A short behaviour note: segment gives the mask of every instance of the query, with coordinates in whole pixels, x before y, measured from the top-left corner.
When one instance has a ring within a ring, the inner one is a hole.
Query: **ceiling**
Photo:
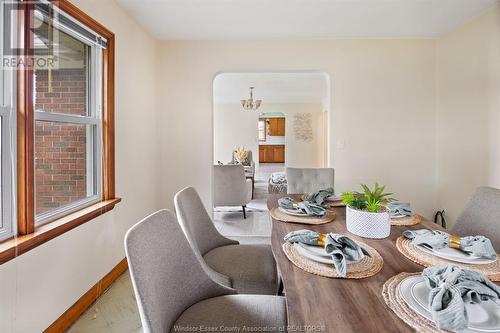
[[[122,7],[155,36],[162,40],[223,40],[297,38],[369,37],[375,38],[394,37],[418,37],[431,38],[451,30],[477,15],[500,0],[251,0],[117,0]]]
[[[249,98],[249,87],[254,86],[254,99],[261,99],[263,100],[261,109],[265,111],[265,105],[271,103],[321,103],[325,101],[327,97],[328,85],[327,77],[321,73],[229,73],[218,75],[214,81],[214,104],[225,104],[240,103],[240,100]]]

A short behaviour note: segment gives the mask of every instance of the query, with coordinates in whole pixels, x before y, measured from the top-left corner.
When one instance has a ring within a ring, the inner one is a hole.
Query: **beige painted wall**
[[[288,167],[324,167],[323,152],[324,143],[322,120],[323,112],[323,106],[319,103],[317,104],[276,104],[272,105],[272,112],[280,112],[284,114],[286,118],[285,127],[285,139],[286,143],[285,148],[285,165]],[[313,139],[309,142],[304,142],[296,139],[294,132],[294,116],[299,113],[311,113],[312,117]]]
[[[499,121],[499,82],[498,9],[437,41],[431,40],[348,39],[326,40],[224,42],[156,42],[111,0],[75,0],[76,5],[117,33],[116,142],[117,192],[123,199],[116,209],[57,238],[0,267],[0,332],[37,332],[43,330],[118,262],[124,256],[123,237],[126,230],[138,220],[160,207],[172,207],[173,194],[184,186],[193,185],[198,188],[207,206],[211,205],[212,121],[212,81],[221,72],[320,70],[330,75],[332,96],[329,142],[332,147],[328,163],[336,168],[338,191],[355,188],[359,182],[382,182],[401,199],[411,201],[417,210],[428,216],[443,205],[452,214],[474,187],[482,183],[500,186],[500,135],[496,125]],[[439,202],[436,195],[436,184],[439,184]],[[436,114],[436,91],[439,95]]]
[[[437,165],[438,205],[446,210],[451,227],[475,188],[483,184],[500,188],[500,5],[487,12],[456,30],[443,36],[437,40]]]
[[[157,176],[159,172],[157,117],[159,113],[156,102],[156,42],[124,12],[114,1],[102,0],[79,0],[73,2],[116,34],[116,193],[124,199],[113,211],[80,226],[7,263],[0,266],[0,332],[32,333],[44,330],[125,256],[123,242],[125,231],[140,219],[163,205],[159,197]]]
[[[258,164],[258,120],[260,112],[243,110],[240,105],[234,104],[216,104],[214,107],[213,121],[214,163],[218,161],[225,163],[231,161],[232,152],[236,147],[241,146],[252,151],[254,161]]]
[[[285,116],[285,162],[286,166],[295,167],[323,167],[323,156],[324,141],[323,134],[323,107],[321,103],[316,104],[308,103],[267,103],[262,106],[263,112],[282,112]],[[231,160],[231,152],[237,146],[242,145],[253,151],[255,161],[258,165],[258,138],[257,125],[260,112],[243,111],[240,104],[219,104],[214,106],[214,162],[220,161],[226,163]],[[294,117],[296,113],[311,113],[312,117],[313,136],[313,140],[309,142],[303,142],[296,139],[293,131]]]
[[[161,148],[162,182],[162,199],[171,207],[174,193],[189,184],[198,189],[208,208],[211,204],[212,127],[212,83],[215,76],[223,72],[250,72],[316,70],[327,73],[331,79],[331,129],[329,141],[332,148],[329,164],[336,168],[336,184],[339,191],[356,188],[360,182],[373,183],[377,181],[383,183],[401,199],[411,201],[417,210],[430,217],[435,209],[435,59],[435,40],[416,39],[412,40],[339,39],[333,40],[260,41],[231,42],[227,41],[183,41],[161,42],[159,49],[159,86],[165,111],[161,115]]]

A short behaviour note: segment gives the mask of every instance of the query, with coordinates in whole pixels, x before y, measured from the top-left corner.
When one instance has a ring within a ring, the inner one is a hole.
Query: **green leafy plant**
[[[345,192],[343,193],[342,193],[340,197],[341,197],[342,202],[347,205],[351,205],[354,200],[355,200],[355,196],[354,192]]]
[[[395,199],[389,198],[393,193],[384,193],[385,186],[380,186],[376,183],[372,191],[367,185],[363,184],[361,185],[364,191],[364,195],[367,205],[367,210],[370,212],[379,212],[381,207],[385,205]]]
[[[363,194],[356,192],[346,192],[341,194],[341,199],[343,203],[353,208],[359,209],[362,210],[366,208],[366,201]]]
[[[375,213],[380,212],[383,207],[389,202],[395,200],[390,197],[393,193],[384,193],[385,186],[380,186],[377,182],[372,191],[366,184],[360,184],[363,189],[363,193],[353,192],[346,192],[341,194],[341,198],[344,204],[350,207],[355,209],[364,210]]]
[[[366,204],[366,210],[373,213],[379,212],[380,208],[380,202],[376,201],[372,199],[367,199]]]

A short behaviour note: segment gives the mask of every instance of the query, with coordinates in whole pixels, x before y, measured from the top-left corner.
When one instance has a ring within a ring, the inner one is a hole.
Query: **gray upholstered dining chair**
[[[213,165],[214,187],[214,201],[213,203],[214,207],[225,206],[241,206],[243,210],[243,215],[246,219],[246,205],[252,200],[252,189],[253,185],[251,179],[246,179],[244,168],[241,164],[235,165]]]
[[[187,332],[194,327],[249,327],[277,327],[276,331],[281,327],[286,325],[286,306],[284,297],[265,295],[235,295],[233,290],[217,283],[208,276],[193,252],[173,214],[167,210],[160,210],[144,219],[132,227],[125,236],[125,247],[134,291],[139,309],[143,331],[147,333]]]
[[[287,193],[292,194],[311,193],[321,189],[332,188],[334,187],[334,168],[296,168],[286,167],[287,189]]]
[[[278,275],[275,261],[270,245],[264,244],[240,244],[223,236],[217,231],[198,194],[194,188],[187,187],[176,194],[174,200],[178,220],[191,246],[197,255],[208,268],[205,269],[212,278],[235,289],[240,293],[249,294],[276,294],[278,290]],[[224,283],[225,279],[230,283]]]
[[[489,187],[479,187],[475,192],[456,222],[452,229],[452,233],[462,236],[477,235],[483,235],[487,237],[491,240],[493,246],[497,252],[500,251],[500,229],[499,225],[500,219],[500,189]]]

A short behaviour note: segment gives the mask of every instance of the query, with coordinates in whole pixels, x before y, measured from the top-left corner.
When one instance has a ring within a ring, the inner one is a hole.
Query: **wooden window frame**
[[[113,33],[72,4],[67,0],[51,0],[50,2],[61,10],[103,37],[107,39],[107,47],[103,51],[103,86],[102,131],[103,135],[102,188],[103,201],[69,214],[50,223],[35,227],[35,211],[34,128],[33,71],[30,67],[17,70],[17,236],[0,244],[0,264],[12,259],[19,255],[28,251],[112,209],[121,199],[115,196],[115,153],[114,132],[115,120],[114,111],[115,103],[114,99],[115,61],[115,37]],[[29,22],[34,19],[32,15],[33,4],[21,0],[20,5],[22,9],[18,18],[18,30],[24,34],[24,56],[33,56],[33,35],[29,28]]]

